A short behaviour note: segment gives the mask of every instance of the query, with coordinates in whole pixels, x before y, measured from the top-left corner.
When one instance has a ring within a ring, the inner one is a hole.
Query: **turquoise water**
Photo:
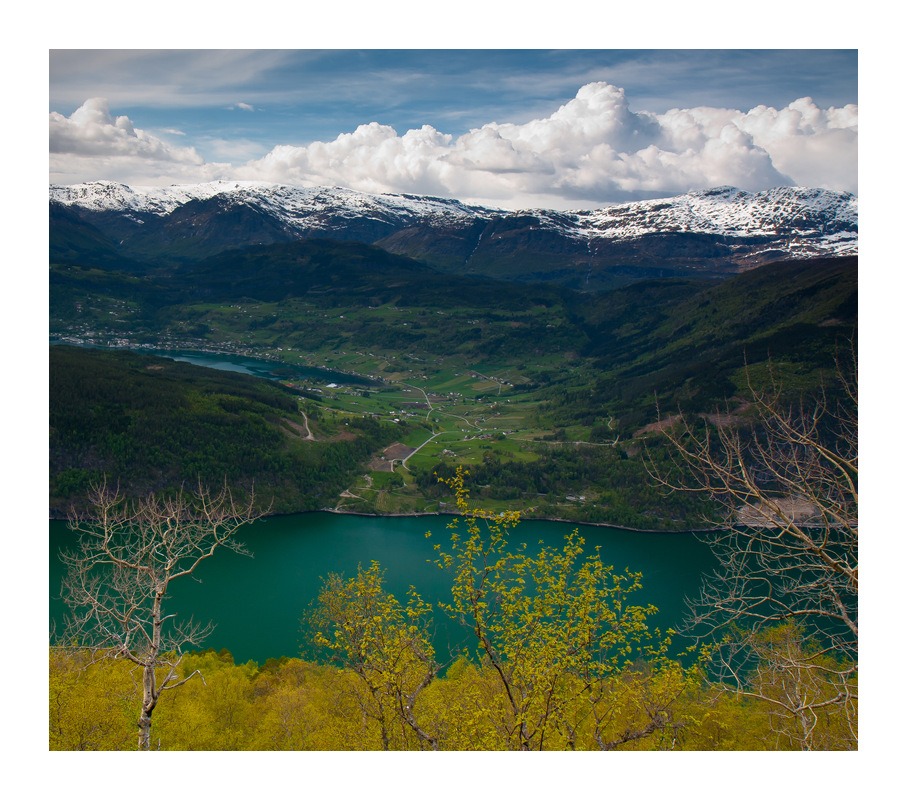
[[[323,577],[332,572],[353,575],[359,563],[366,567],[375,559],[386,569],[387,589],[402,599],[408,586],[413,584],[427,601],[449,600],[450,577],[430,562],[435,556],[434,543],[447,543],[449,517],[369,517],[314,513],[262,519],[242,530],[240,538],[253,553],[253,559],[223,550],[200,566],[197,575],[201,582],[186,580],[174,584],[169,609],[184,619],[191,616],[200,621],[215,621],[216,627],[204,646],[230,649],[237,662],[299,655],[302,635],[300,620],[315,599]],[[714,565],[709,549],[691,534],[636,533],[593,526],[579,526],[588,548],[600,546],[604,561],[620,570],[626,567],[643,573],[643,589],[634,602],[655,604],[660,610],[653,624],[665,628],[678,624],[683,615],[683,597],[696,594],[702,573]],[[50,521],[50,617],[61,620],[66,610],[58,597],[63,568],[56,553],[73,543],[73,535],[62,521]],[[539,540],[550,546],[561,546],[564,536],[577,526],[565,523],[525,521],[516,528],[511,539],[537,549]],[[459,647],[466,639],[463,629],[437,612],[436,648]]]

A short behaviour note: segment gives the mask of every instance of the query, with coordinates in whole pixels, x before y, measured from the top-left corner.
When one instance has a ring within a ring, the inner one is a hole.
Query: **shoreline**
[[[676,530],[643,529],[607,523],[575,521],[562,518],[521,517],[520,522],[543,522],[562,523],[571,525],[606,528],[634,533],[669,535],[677,535],[709,533],[725,529],[719,527]],[[456,517],[466,516],[458,512],[446,512],[435,511],[400,513],[388,513],[384,514],[358,511],[345,511],[332,508],[323,508],[313,511],[304,511],[270,514],[259,519],[266,519],[280,517],[299,516],[307,514],[326,513],[341,516],[355,516],[377,518],[439,517],[443,516]],[[50,513],[49,521],[67,522],[67,516]]]
[[[536,517],[520,517],[521,522],[545,522],[562,523],[581,526],[609,528],[634,533],[666,534],[664,535],[709,533],[725,529],[718,527],[675,530],[653,529],[642,529],[608,523],[579,521],[560,518]],[[460,517],[465,515],[458,512],[426,512],[392,513],[383,514],[357,511],[345,511],[332,508],[322,508],[320,512],[340,515],[385,518],[398,518],[430,516],[443,516]],[[320,513],[318,512],[299,512],[303,513]],[[272,515],[276,516],[291,516],[289,515]]]
[[[354,383],[360,383],[364,386],[376,386],[388,382],[382,377],[374,378],[349,370],[289,362],[269,353],[261,353],[250,347],[251,353],[241,349],[213,349],[202,344],[184,343],[162,343],[150,344],[132,341],[121,337],[116,344],[97,344],[98,337],[83,337],[72,334],[51,334],[49,345],[64,345],[114,351],[122,350],[176,360],[167,353],[186,354],[198,353],[203,355],[245,358],[291,369],[338,375],[356,379]],[[278,382],[285,379],[274,377],[264,379]]]

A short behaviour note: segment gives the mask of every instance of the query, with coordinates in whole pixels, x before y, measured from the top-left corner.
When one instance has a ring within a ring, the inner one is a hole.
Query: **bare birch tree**
[[[687,631],[715,641],[712,663],[719,682],[785,709],[798,734],[791,735],[803,749],[813,749],[818,711],[836,705],[848,721],[856,718],[858,559],[858,463],[856,359],[851,370],[838,365],[838,391],[788,407],[782,400],[781,387],[773,378],[766,392],[751,385],[753,426],[697,424],[683,417],[664,433],[673,446],[673,463],[667,468],[650,464],[650,474],[666,488],[707,494],[723,511],[723,527],[705,536],[719,564],[690,608]],[[764,631],[786,624],[783,648]],[[843,738],[855,747],[855,723],[847,725],[854,738]],[[787,699],[782,702],[777,694],[782,685]]]
[[[252,555],[233,537],[238,528],[262,515],[253,509],[253,500],[239,506],[226,487],[214,495],[201,486],[194,492],[182,491],[170,498],[152,496],[132,502],[105,484],[94,488],[90,496],[92,509],[88,515],[73,515],[68,526],[79,535],[76,549],[60,554],[67,571],[62,586],[62,598],[71,611],[61,644],[91,652],[95,659],[127,660],[135,664],[141,675],[141,708],[138,720],[138,750],[150,750],[152,714],[163,692],[180,686],[197,673],[181,677],[178,668],[185,649],[197,649],[214,625],[180,620],[165,605],[172,581],[191,577],[199,565],[222,547],[244,555]]]

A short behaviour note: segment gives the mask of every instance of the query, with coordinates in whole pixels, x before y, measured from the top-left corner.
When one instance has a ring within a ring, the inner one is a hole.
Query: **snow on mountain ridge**
[[[75,205],[95,211],[114,210],[120,211],[124,210],[165,215],[193,199],[206,199],[229,190],[237,190],[241,185],[237,182],[216,181],[202,184],[178,185],[167,187],[145,186],[130,186],[110,181],[96,181],[79,184],[50,187],[50,199],[65,205]]]
[[[337,187],[302,188],[264,182],[219,180],[206,183],[165,187],[129,186],[108,181],[50,187],[50,200],[94,211],[118,211],[130,214],[164,216],[192,200],[206,200],[220,195],[227,202],[261,208],[288,228],[302,232],[336,227],[338,219],[368,219],[405,227],[421,223],[444,224],[532,216],[540,227],[576,239],[632,239],[665,232],[705,234],[737,238],[781,238],[798,241],[789,246],[804,252],[828,251],[838,253],[856,252],[858,210],[856,197],[848,193],[798,187],[780,187],[753,193],[727,186],[693,191],[669,198],[633,202],[589,211],[564,212],[542,209],[511,211],[466,205],[457,200],[401,194],[370,194]]]
[[[608,238],[631,238],[667,230],[735,236],[818,235],[835,232],[827,228],[857,227],[857,199],[851,194],[797,187],[782,187],[751,193],[731,187],[720,187],[716,189],[694,191],[665,200],[642,201],[580,213],[588,220],[588,229],[592,235]]]
[[[456,200],[395,194],[369,194],[338,187],[320,187],[306,188],[256,181],[219,181],[166,187],[144,186],[129,186],[109,181],[100,181],[62,186],[50,186],[50,199],[65,205],[74,205],[96,211],[110,210],[143,212],[165,215],[192,200],[204,200],[221,195],[238,202],[250,202],[267,207],[270,212],[280,217],[304,211],[336,211],[338,207],[359,213],[364,209],[378,210],[411,217],[433,215],[471,217],[507,213],[499,210],[465,205]]]

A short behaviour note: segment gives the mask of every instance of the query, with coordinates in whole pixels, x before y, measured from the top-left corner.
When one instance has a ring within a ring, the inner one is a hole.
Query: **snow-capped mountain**
[[[752,193],[729,187],[690,192],[676,197],[615,205],[591,211],[564,212],[536,209],[517,212],[467,205],[455,200],[395,194],[368,194],[340,188],[303,188],[264,183],[223,181],[170,187],[139,187],[103,181],[50,188],[51,208],[100,231],[125,257],[148,261],[192,261],[230,248],[311,238],[326,238],[375,244],[387,250],[417,258],[445,271],[481,273],[519,280],[548,280],[597,288],[632,276],[734,273],[771,260],[857,254],[857,199],[851,194],[819,189],[785,187]]]
[[[50,187],[51,201],[93,212],[119,212],[141,218],[146,215],[166,216],[187,203],[219,197],[229,204],[255,206],[266,210],[277,219],[301,231],[318,226],[320,215],[327,213],[350,216],[377,215],[409,222],[432,216],[454,219],[490,216],[506,212],[467,206],[455,200],[392,194],[373,195],[336,187],[303,188],[262,182],[221,181],[164,187],[142,186],[132,187],[107,181]]]

